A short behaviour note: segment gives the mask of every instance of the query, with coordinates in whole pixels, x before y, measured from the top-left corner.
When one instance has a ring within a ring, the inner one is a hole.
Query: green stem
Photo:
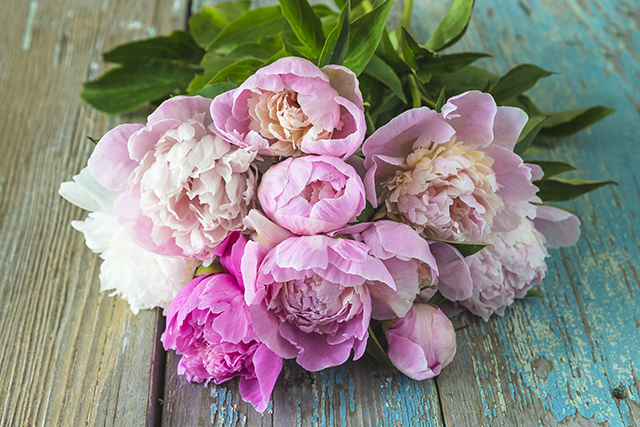
[[[409,83],[413,104],[412,108],[418,108],[422,106],[422,96],[419,89],[418,85],[415,79],[415,76],[411,74],[410,76],[409,74]]]
[[[432,100],[428,98],[423,95],[421,95],[421,99],[427,104],[433,108],[435,108],[437,104],[437,103]]]
[[[429,301],[428,303],[436,306],[442,302],[446,300],[446,298],[439,292],[441,291],[437,291],[432,297]]]
[[[413,0],[405,0],[402,17],[401,20],[401,26],[407,29],[409,27],[412,10]]]

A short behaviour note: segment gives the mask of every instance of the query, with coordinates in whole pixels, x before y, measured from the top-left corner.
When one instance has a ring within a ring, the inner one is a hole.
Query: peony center
[[[278,92],[266,91],[259,93],[253,93],[248,102],[250,120],[249,129],[258,132],[263,138],[277,141],[270,145],[275,154],[284,156],[299,155],[303,142],[332,137],[331,133],[318,126],[313,125],[298,102],[298,93],[289,89]]]
[[[494,217],[503,207],[503,202],[497,194],[498,186],[495,173],[492,168],[494,160],[484,152],[455,139],[455,137],[446,143],[440,144],[432,142],[415,150],[406,158],[406,162],[387,182],[383,183],[384,190],[382,195],[388,211],[400,215],[411,224],[425,237],[461,241],[476,241],[489,232]]]

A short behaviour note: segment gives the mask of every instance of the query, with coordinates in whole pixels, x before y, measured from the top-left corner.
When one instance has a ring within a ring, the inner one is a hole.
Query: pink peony
[[[455,332],[452,323],[437,307],[427,304],[415,304],[405,317],[399,319],[391,324],[385,332],[388,343],[388,356],[396,368],[409,377],[416,380],[423,380],[437,376],[443,367],[447,366],[454,358],[456,350]]]
[[[249,210],[252,202],[256,177],[252,169],[252,162],[257,154],[255,150],[236,147],[209,131],[208,127],[212,122],[209,113],[211,100],[200,97],[175,97],[166,101],[149,116],[147,125],[122,125],[108,132],[99,142],[88,163],[89,169],[99,182],[110,190],[123,191],[114,206],[115,214],[137,244],[157,254],[211,260],[218,245],[233,231],[243,229],[242,220]]]
[[[532,286],[541,282],[546,272],[546,266],[545,259],[548,255],[544,245],[544,237],[535,229],[532,221],[525,218],[515,230],[508,232],[502,232],[491,234],[484,241],[491,244],[472,256],[465,258],[470,270],[473,283],[473,295],[468,299],[459,303],[487,321],[492,314],[503,315],[506,307],[512,304],[516,298],[523,298]]]
[[[330,65],[320,69],[308,60],[296,57],[285,57],[259,70],[236,89],[218,96],[210,106],[216,132],[241,147],[259,146],[260,154],[284,156],[298,155],[304,153],[345,157],[354,153],[363,141],[366,128],[363,109],[363,102],[356,76],[344,66]]]
[[[353,349],[355,359],[361,357],[365,350],[371,313],[371,298],[368,286],[372,284],[395,288],[393,279],[382,262],[368,254],[369,249],[364,243],[318,235],[312,236],[293,237],[285,240],[273,248],[249,241],[243,260],[242,270],[251,316],[257,336],[277,354],[285,358],[295,358],[304,369],[315,371],[344,363]]]
[[[535,216],[535,209],[528,203],[535,195],[537,188],[530,183],[531,171],[513,151],[513,147],[528,118],[523,111],[512,107],[497,107],[491,96],[480,92],[468,92],[452,98],[443,106],[441,114],[427,108],[409,110],[378,129],[363,145],[367,174],[365,178],[368,199],[375,206],[382,202],[388,211],[399,215],[425,237],[459,241],[479,241],[491,231],[509,231],[516,227],[523,215]],[[515,222],[509,213],[516,211],[518,215]]]
[[[272,391],[282,367],[282,359],[271,351],[255,335],[248,308],[245,302],[242,285],[234,275],[239,274],[240,262],[246,240],[238,233],[234,233],[221,259],[222,264],[231,274],[215,274],[198,276],[186,285],[178,294],[169,307],[167,315],[167,327],[162,339],[165,349],[173,349],[182,356],[178,366],[178,374],[184,374],[190,382],[213,381],[218,385],[239,375],[239,390],[244,400],[252,404],[258,412],[262,412],[266,409]]]
[[[311,235],[330,232],[336,230],[355,218],[365,206],[365,193],[363,184],[353,167],[336,157],[324,156],[306,156],[298,158],[290,158],[272,167],[264,174],[258,192],[258,198],[265,214],[279,225],[299,235]]]
[[[388,319],[405,316],[410,309],[417,295],[423,289],[432,287],[438,278],[438,266],[427,241],[421,237],[409,225],[387,220],[358,224],[338,230],[335,234],[344,235],[361,242],[369,247],[369,255],[381,260],[392,276],[396,286],[396,290],[384,285],[369,284],[369,289],[372,296],[372,317],[376,319]]]

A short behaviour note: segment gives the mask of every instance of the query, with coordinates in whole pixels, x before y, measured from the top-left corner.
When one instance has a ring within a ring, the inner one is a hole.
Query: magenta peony
[[[368,254],[369,248],[362,243],[349,240],[318,235],[289,238],[272,249],[265,245],[249,242],[243,259],[242,270],[251,316],[257,336],[277,354],[285,358],[295,358],[304,369],[315,371],[344,363],[353,350],[355,359],[359,358],[365,350],[371,313],[371,298],[368,285],[385,286],[395,290],[394,280],[382,262]]]
[[[509,231],[516,227],[523,215],[535,216],[535,209],[529,204],[538,189],[531,184],[531,171],[513,151],[513,147],[528,117],[522,110],[510,107],[497,107],[491,95],[478,92],[468,92],[451,98],[443,107],[441,114],[424,107],[407,111],[380,128],[364,142],[367,197],[374,206],[383,203],[387,211],[399,215],[425,237],[459,241],[479,241],[491,231]],[[515,219],[511,215],[512,210],[518,213]],[[508,203],[511,209],[504,209]]]
[[[213,258],[216,248],[232,231],[244,228],[242,221],[252,203],[256,178],[251,166],[257,151],[235,147],[207,129],[212,122],[209,112],[211,100],[199,97],[175,97],[166,101],[149,116],[147,125],[122,125],[108,132],[99,142],[88,163],[90,171],[102,185],[111,190],[123,192],[115,202],[114,211],[119,220],[125,227],[134,241],[145,249],[161,255],[197,258],[207,262]]]
[[[452,323],[437,307],[427,304],[414,304],[406,316],[395,321],[389,326],[385,332],[388,344],[388,356],[396,368],[409,377],[416,380],[423,380],[437,376],[443,367],[447,366],[454,358],[456,350],[456,342],[455,333]]]
[[[365,206],[365,193],[363,184],[353,167],[336,157],[311,155],[298,158],[290,158],[271,167],[263,176],[258,192],[258,198],[265,214],[279,225],[299,235],[311,235],[333,231],[354,220]]]
[[[363,141],[366,128],[363,109],[363,102],[356,76],[344,66],[330,65],[320,69],[308,60],[296,57],[285,57],[259,70],[236,89],[218,96],[211,105],[212,127],[221,135],[241,147],[259,146],[260,154],[284,156],[298,155],[304,153],[345,157],[354,153]]]
[[[541,282],[546,272],[546,266],[545,259],[548,255],[544,245],[544,237],[535,229],[532,221],[525,218],[521,222],[517,229],[507,232],[494,233],[487,237],[485,242],[491,244],[479,252],[465,259],[469,267],[473,283],[473,296],[459,303],[474,314],[481,316],[486,322],[493,313],[502,316],[507,306],[511,305],[516,298],[523,298],[532,286]]]
[[[190,382],[212,381],[219,384],[239,375],[239,388],[242,398],[253,405],[257,411],[262,412],[266,409],[272,391],[282,367],[282,359],[270,350],[255,335],[248,308],[244,299],[242,284],[234,276],[239,275],[240,261],[246,241],[238,232],[233,234],[221,259],[222,264],[231,274],[215,274],[198,276],[186,285],[178,294],[169,307],[167,315],[167,327],[162,339],[165,349],[173,349],[182,356],[178,366],[178,374],[185,375]]]

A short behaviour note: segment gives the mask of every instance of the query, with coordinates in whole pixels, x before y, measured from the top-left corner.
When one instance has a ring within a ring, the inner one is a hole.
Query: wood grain
[[[3,273],[0,281],[0,426],[144,425],[147,410],[156,312],[133,316],[126,303],[98,292],[99,258],[85,247],[82,235],[69,226],[70,219],[82,219],[86,214],[57,195],[60,182],[68,180],[84,166],[93,146],[86,136],[99,137],[108,129],[124,121],[142,121],[146,112],[126,117],[108,118],[85,105],[78,97],[82,81],[95,77],[104,69],[99,62],[100,52],[118,43],[184,26],[187,3],[170,0],[104,1],[53,0],[45,2],[17,2],[0,13],[0,86],[2,90],[0,108],[0,150],[0,258]]]

